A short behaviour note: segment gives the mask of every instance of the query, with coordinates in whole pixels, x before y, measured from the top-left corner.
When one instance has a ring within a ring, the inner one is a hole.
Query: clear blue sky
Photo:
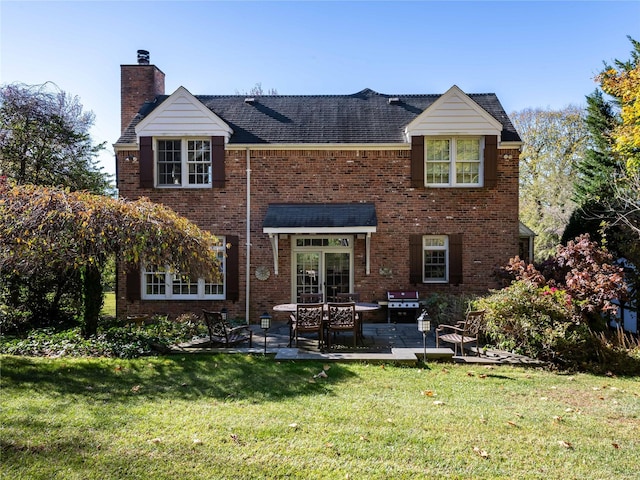
[[[0,0],[0,83],[40,84],[51,80],[63,90],[80,97],[82,105],[96,114],[96,126],[91,132],[95,142],[107,141],[109,149],[101,158],[106,171],[114,173],[112,145],[120,134],[120,64],[135,64],[137,49],[150,50],[151,61],[165,73],[167,94],[184,85],[192,94],[233,94],[247,91],[259,81],[265,90],[275,88],[279,94],[349,94],[368,88],[387,94],[417,93],[442,93],[455,84],[468,93],[496,92],[507,113],[530,107],[561,108],[569,104],[584,105],[584,97],[596,88],[593,78],[605,61],[629,59],[631,50],[627,34],[640,41],[640,1],[437,2],[433,1],[388,2],[380,1],[279,1],[275,2],[243,1],[48,1],[44,2]]]

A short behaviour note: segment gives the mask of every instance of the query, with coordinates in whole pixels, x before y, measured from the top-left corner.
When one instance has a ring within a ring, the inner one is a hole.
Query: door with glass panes
[[[353,268],[352,264],[353,254],[353,240],[352,236],[319,237],[301,236],[293,238],[292,259],[292,264],[294,272],[293,290],[292,295],[295,302],[301,302],[300,295],[304,293],[322,293],[324,301],[335,301],[337,293],[348,293],[352,291],[353,279]]]

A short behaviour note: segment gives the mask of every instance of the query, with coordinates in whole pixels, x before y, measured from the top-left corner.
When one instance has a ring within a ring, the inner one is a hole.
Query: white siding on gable
[[[500,135],[503,126],[494,118],[457,87],[453,86],[450,90],[441,96],[438,100],[407,126],[407,136],[425,135]]]
[[[223,136],[228,140],[233,130],[216,115],[207,108],[184,88],[181,87],[135,127],[137,136],[165,137],[206,136]]]

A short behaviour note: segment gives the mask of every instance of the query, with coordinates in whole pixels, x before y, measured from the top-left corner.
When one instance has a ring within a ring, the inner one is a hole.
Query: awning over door
[[[374,203],[338,203],[330,204],[324,203],[322,204],[269,204],[263,224],[263,233],[270,233],[358,233],[371,233],[376,231],[377,221]]]
[[[316,204],[269,204],[263,223],[263,232],[269,235],[272,245],[274,260],[274,273],[278,275],[278,234],[366,234],[366,274],[370,274],[370,243],[371,233],[376,232],[377,222],[375,207],[374,203],[320,203]]]

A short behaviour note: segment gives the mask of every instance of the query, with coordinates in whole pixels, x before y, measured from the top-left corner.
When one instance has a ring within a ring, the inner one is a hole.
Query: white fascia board
[[[346,234],[369,233],[376,233],[376,226],[354,226],[352,227],[267,227],[263,228],[263,233],[270,234]]]
[[[412,135],[467,135],[471,134],[490,135],[496,134],[499,135],[503,128],[502,124],[472,99],[457,86],[453,85],[448,91],[443,94],[431,105],[423,112],[405,127],[405,133],[409,139]],[[472,132],[458,131],[443,125],[438,127],[422,125],[427,118],[434,116],[434,112],[441,110],[444,104],[454,97],[460,99],[469,109],[482,118],[486,125]]]
[[[112,145],[114,149],[115,153],[126,150],[138,150],[139,148],[139,144],[137,143],[114,143],[116,144],[112,144]]]
[[[523,142],[519,141],[512,141],[508,142],[499,142],[498,149],[516,149],[520,150],[523,145]]]
[[[146,117],[137,124],[135,129],[138,139],[142,136],[177,136],[181,137],[190,136],[224,136],[227,142],[233,133],[233,129],[217,115],[209,109],[185,88],[181,86]],[[169,116],[179,102],[188,105],[191,112],[196,112],[199,121],[197,131],[187,119],[177,117],[171,121],[162,121],[163,117]]]

